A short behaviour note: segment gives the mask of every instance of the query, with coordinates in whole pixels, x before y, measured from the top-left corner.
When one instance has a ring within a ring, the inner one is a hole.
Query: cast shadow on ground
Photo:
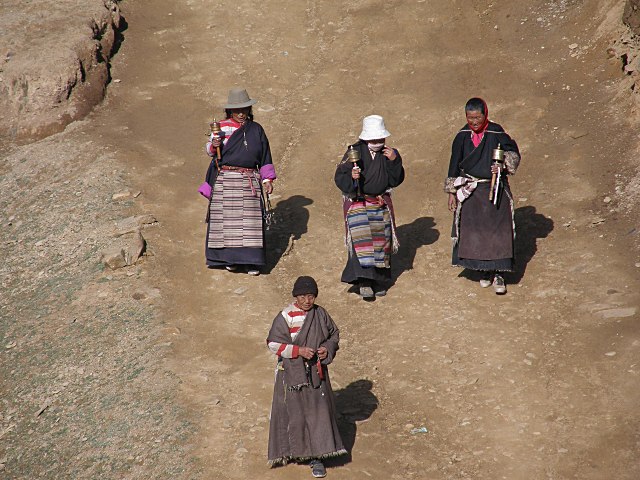
[[[434,244],[439,239],[440,233],[435,227],[435,222],[433,217],[423,217],[415,219],[412,223],[397,227],[396,232],[400,246],[397,254],[393,256],[391,261],[392,285],[394,285],[397,280],[405,271],[413,269],[415,257],[418,249],[423,246]]]
[[[328,467],[332,467],[346,465],[352,461],[352,451],[356,440],[357,428],[356,422],[360,422],[369,419],[378,406],[379,402],[377,398],[372,392],[373,382],[370,380],[362,379],[353,382],[344,388],[335,391],[336,400],[337,422],[340,433],[344,446],[348,453],[339,457],[328,459],[324,462]]]
[[[514,219],[516,227],[515,250],[515,270],[504,275],[505,281],[509,284],[518,284],[524,276],[527,266],[537,252],[537,240],[541,238],[546,238],[554,229],[554,221],[542,214],[536,212],[536,207],[532,206],[524,206],[516,209],[514,213]],[[481,272],[477,272],[465,269],[458,275],[474,281],[479,281],[482,275]]]
[[[537,252],[537,239],[545,238],[554,230],[554,223],[552,219],[542,214],[536,212],[535,206],[526,206],[515,209],[515,216],[516,233],[515,248],[515,271],[505,276],[505,280],[509,283],[514,284],[518,284],[524,276],[527,266]]]
[[[273,210],[273,222],[266,234],[267,256],[265,268],[265,273],[270,273],[283,256],[287,255],[293,243],[301,238],[303,234],[307,233],[309,217],[309,211],[305,207],[313,203],[311,199],[301,195],[295,195],[283,200],[281,200]]]

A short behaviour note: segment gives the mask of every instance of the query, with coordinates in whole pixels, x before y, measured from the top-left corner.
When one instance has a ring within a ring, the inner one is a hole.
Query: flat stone
[[[598,312],[602,317],[606,319],[611,318],[622,318],[629,317],[635,315],[637,308],[635,307],[630,307],[626,308],[618,308],[603,310]]]
[[[138,230],[146,225],[149,225],[157,223],[157,219],[153,215],[149,214],[141,215],[130,217],[117,221],[115,226],[114,233],[115,236],[120,236],[128,233],[132,233]]]

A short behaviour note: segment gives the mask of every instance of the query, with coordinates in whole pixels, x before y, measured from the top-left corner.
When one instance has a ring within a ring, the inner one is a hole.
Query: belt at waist
[[[257,170],[253,169],[241,167],[225,165],[221,167],[221,170],[236,171],[242,173],[255,173],[256,171]]]

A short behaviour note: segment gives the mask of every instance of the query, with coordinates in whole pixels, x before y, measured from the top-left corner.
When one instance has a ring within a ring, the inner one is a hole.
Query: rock
[[[237,295],[241,295],[245,293],[249,289],[246,287],[240,287],[233,291],[233,293]]]
[[[603,202],[606,203],[610,203],[611,201],[611,197],[607,196],[605,198],[604,196]]]
[[[569,49],[573,50],[577,48],[578,48],[578,44],[576,43],[574,43],[569,45]]]
[[[122,192],[116,193],[112,195],[112,200],[119,200],[123,199],[128,198],[131,196],[131,192],[127,191]]]
[[[102,252],[100,260],[103,264],[114,270],[135,264],[143,253],[146,247],[146,241],[140,232],[136,231],[133,235],[123,238],[119,245],[110,248]]]
[[[611,318],[622,318],[634,316],[638,308],[634,307],[629,307],[627,308],[618,308],[603,310],[598,312],[602,317],[606,319]]]
[[[625,6],[624,12],[622,17],[623,21],[636,35],[640,35],[640,0],[627,0]]]
[[[125,259],[125,251],[121,248],[115,248],[108,250],[104,251],[101,255],[100,261],[106,266],[113,270],[115,270],[127,266],[127,263]]]
[[[137,261],[142,255],[146,247],[146,242],[140,231],[137,231],[135,235],[131,239],[126,247],[124,251],[124,257],[127,265],[134,265]]]
[[[605,356],[613,357],[614,356],[618,353],[614,351],[610,351],[610,352],[605,353]]]
[[[114,233],[115,236],[120,236],[129,233],[135,232],[146,225],[151,225],[157,223],[156,219],[153,215],[149,214],[134,216],[123,219],[116,222]]]

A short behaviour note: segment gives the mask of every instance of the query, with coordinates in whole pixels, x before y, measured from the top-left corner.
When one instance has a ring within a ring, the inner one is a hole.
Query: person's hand
[[[327,348],[323,346],[322,346],[317,349],[318,358],[321,360],[323,360],[327,358],[328,352]]]
[[[304,358],[308,360],[312,358],[315,354],[315,350],[309,347],[299,347],[298,354]]]
[[[221,146],[222,142],[221,138],[218,136],[212,136],[211,143],[214,148],[216,148]]]
[[[392,161],[396,159],[397,158],[397,154],[395,150],[395,149],[385,145],[382,151],[383,155],[387,157],[388,159]]]
[[[273,185],[272,181],[264,181],[263,184],[264,191],[269,195],[270,194],[273,192]]]
[[[497,162],[494,162],[491,167],[491,172],[492,174],[496,174],[502,169],[502,165]]]
[[[355,167],[353,168],[352,169],[352,177],[354,180],[358,180],[360,177],[360,173],[361,171],[359,167]]]
[[[457,199],[455,194],[451,193],[449,193],[448,204],[448,209],[452,212],[454,212],[456,210],[457,204]]]

